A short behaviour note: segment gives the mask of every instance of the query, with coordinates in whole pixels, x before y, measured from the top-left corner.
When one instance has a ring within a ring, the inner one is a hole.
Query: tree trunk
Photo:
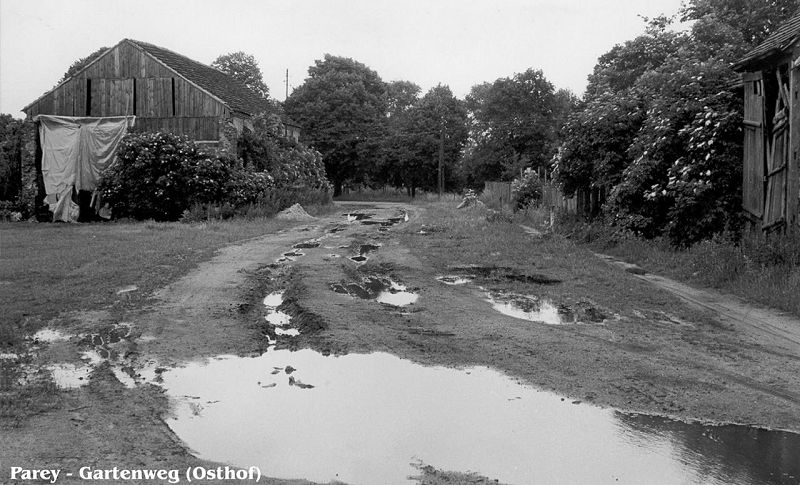
[[[342,183],[340,182],[334,182],[333,185],[334,190],[333,197],[337,197],[341,196],[342,192]]]

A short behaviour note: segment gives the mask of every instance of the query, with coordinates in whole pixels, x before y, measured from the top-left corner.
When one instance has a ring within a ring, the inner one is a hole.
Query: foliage
[[[177,220],[183,212],[194,204],[218,201],[224,198],[227,181],[235,178],[231,175],[235,169],[230,161],[211,156],[203,152],[188,138],[169,133],[130,133],[121,141],[117,154],[117,162],[107,170],[100,185],[103,195],[111,205],[115,216],[126,216],[138,219]]]
[[[0,200],[8,200],[16,198],[19,194],[21,186],[22,168],[22,153],[24,140],[23,121],[14,118],[8,114],[0,114]]]
[[[258,64],[253,55],[247,54],[241,51],[235,52],[218,56],[211,64],[211,66],[220,70],[240,81],[263,99],[269,99],[269,89],[263,80],[262,72]]]
[[[334,187],[334,195],[340,195],[344,182],[351,181],[357,183],[367,181],[370,168],[376,164],[385,132],[384,120],[388,109],[387,87],[376,72],[353,59],[326,55],[323,60],[318,60],[309,68],[307,80],[292,93],[285,103],[285,109],[288,115],[302,126],[309,144],[322,153],[326,172]]]
[[[742,45],[755,46],[763,41],[800,8],[800,3],[796,0],[691,0],[685,4],[681,10],[682,20],[698,20],[713,17],[719,22],[733,27],[740,32]]]
[[[239,154],[245,167],[251,170],[268,172],[272,180],[277,186],[286,187],[302,186],[314,190],[328,191],[331,187],[326,175],[322,155],[318,152],[292,140],[282,137],[283,126],[278,116],[270,113],[263,113],[253,118],[253,128],[245,130],[239,144]]]
[[[472,121],[471,138],[462,169],[470,185],[478,186],[487,180],[510,180],[527,167],[543,167],[551,160],[556,148],[557,132],[575,100],[571,93],[563,90],[556,92],[554,87],[545,77],[541,70],[528,69],[511,77],[497,79],[493,82],[474,86],[466,100]]]
[[[511,184],[511,192],[517,209],[522,209],[527,207],[533,202],[540,200],[542,196],[542,182],[537,172],[531,168],[526,168],[521,177],[514,179]]]
[[[395,114],[390,124],[389,145],[391,149],[389,163],[385,169],[392,180],[409,188],[413,197],[418,189],[434,191],[438,190],[439,155],[441,147],[445,183],[445,187],[452,189],[459,185],[455,168],[467,139],[467,113],[463,103],[455,97],[447,86],[439,85],[430,90],[421,98],[406,108],[404,112]]]
[[[59,84],[65,81],[72,76],[77,73],[96,59],[106,52],[110,48],[106,47],[101,47],[87,56],[79,59],[72,63],[57,84]]]
[[[567,194],[599,187],[609,189],[604,214],[607,220],[630,232],[652,238],[666,236],[672,245],[687,246],[722,232],[738,230],[741,195],[742,99],[729,86],[738,75],[730,69],[730,65],[776,28],[779,21],[795,10],[797,2],[778,0],[759,2],[748,0],[690,0],[681,11],[684,20],[695,20],[689,32],[673,32],[667,29],[671,20],[664,17],[650,20],[645,34],[614,48],[599,59],[580,107],[569,117],[555,161],[555,178]]]
[[[643,123],[645,117],[644,102],[631,88],[618,93],[604,92],[584,103],[577,109],[571,113],[562,131],[562,143],[554,159],[554,179],[561,184],[564,193],[570,196],[581,190],[587,193],[590,188],[612,186],[620,181],[624,169],[631,163],[627,151]]]

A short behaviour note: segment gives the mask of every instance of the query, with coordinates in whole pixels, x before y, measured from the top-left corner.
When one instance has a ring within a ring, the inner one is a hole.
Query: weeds
[[[556,224],[556,231],[578,243],[587,245],[596,251],[608,253],[644,267],[651,271],[661,273],[699,285],[717,288],[737,295],[748,300],[800,315],[800,300],[797,296],[800,292],[800,236],[796,234],[763,238],[748,237],[737,239],[731,235],[723,234],[695,244],[687,249],[676,249],[664,238],[645,240],[626,230],[597,223],[586,223],[563,217]]]

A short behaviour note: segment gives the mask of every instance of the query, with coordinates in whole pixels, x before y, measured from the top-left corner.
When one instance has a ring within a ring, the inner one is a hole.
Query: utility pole
[[[444,119],[441,120],[440,133],[439,155],[438,174],[438,197],[440,201],[444,190],[444,173],[443,169],[444,149]]]
[[[289,77],[289,71],[287,67],[286,71],[285,80],[285,100],[288,99],[288,95]]]

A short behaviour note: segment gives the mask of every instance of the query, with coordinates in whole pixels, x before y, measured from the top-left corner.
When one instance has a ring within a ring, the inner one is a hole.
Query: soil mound
[[[288,208],[280,212],[275,216],[279,219],[294,220],[312,220],[316,218],[308,214],[305,210],[299,203],[295,203],[295,204]]]

